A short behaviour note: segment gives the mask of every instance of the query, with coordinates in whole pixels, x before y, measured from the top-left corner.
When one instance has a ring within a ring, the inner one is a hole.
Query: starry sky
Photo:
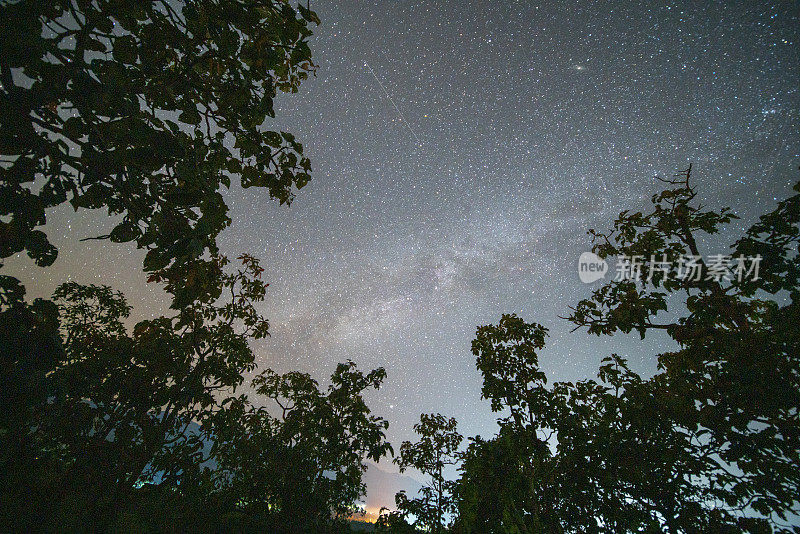
[[[644,209],[659,186],[653,175],[669,176],[693,162],[701,201],[712,208],[729,205],[743,218],[717,239],[704,242],[706,253],[723,253],[736,235],[788,194],[800,175],[800,5],[796,2],[604,2],[456,1],[319,1],[312,5],[323,21],[311,42],[319,72],[295,94],[277,98],[277,120],[267,126],[295,132],[313,163],[313,180],[287,208],[253,189],[227,192],[233,223],[219,241],[229,255],[248,252],[262,258],[270,288],[263,309],[272,324],[272,337],[254,346],[259,364],[283,371],[301,369],[324,381],[338,362],[351,358],[363,368],[386,367],[386,386],[368,398],[374,412],[390,420],[389,439],[396,444],[412,437],[411,427],[423,411],[457,417],[463,435],[493,435],[495,417],[480,396],[481,379],[469,349],[477,325],[496,322],[505,311],[546,325],[552,333],[539,361],[552,380],[575,380],[593,376],[602,358],[615,351],[629,358],[634,369],[647,375],[655,370],[655,355],[669,347],[664,337],[590,337],[557,317],[593,289],[577,279],[577,257],[590,246],[586,229],[606,229],[621,209]],[[48,233],[61,252],[53,267],[41,270],[25,258],[12,258],[5,267],[25,282],[31,297],[48,296],[60,282],[106,283],[124,291],[135,307],[133,321],[164,313],[166,298],[141,272],[142,253],[129,246],[77,239],[106,233],[114,224],[102,212],[74,212],[66,205],[49,213]]]

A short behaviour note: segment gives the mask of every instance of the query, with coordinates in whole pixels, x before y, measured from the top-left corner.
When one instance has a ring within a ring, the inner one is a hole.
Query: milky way
[[[480,397],[480,380],[469,349],[476,325],[497,321],[502,312],[514,312],[552,329],[540,363],[552,378],[573,380],[593,375],[601,358],[615,351],[630,358],[636,371],[652,373],[656,354],[667,346],[664,338],[593,338],[557,318],[592,289],[578,281],[575,265],[580,252],[589,248],[587,228],[606,228],[621,209],[642,209],[658,187],[653,174],[669,175],[693,162],[700,196],[711,208],[729,204],[743,218],[718,240],[705,242],[706,253],[725,252],[725,243],[786,195],[800,176],[798,3],[720,3],[548,3],[537,8],[530,2],[344,2],[312,3],[323,21],[311,43],[320,70],[296,95],[279,96],[275,125],[297,134],[313,164],[313,180],[290,207],[281,207],[254,189],[234,189],[227,195],[234,224],[220,237],[223,250],[232,255],[247,251],[262,258],[270,286],[263,310],[272,323],[272,337],[255,346],[259,364],[280,370],[303,369],[323,381],[337,362],[350,358],[364,368],[387,367],[387,385],[369,399],[374,412],[389,418],[392,442],[409,438],[418,413],[435,411],[458,418],[464,435],[493,434],[495,418]],[[31,296],[46,296],[67,277],[86,283],[107,283],[125,291],[135,308],[136,319],[162,313],[165,299],[141,273],[142,254],[127,245],[77,241],[81,237],[104,234],[113,224],[101,213],[77,212],[63,206],[49,214],[49,232],[62,253],[53,268],[40,269],[17,257],[6,266],[26,282]]]

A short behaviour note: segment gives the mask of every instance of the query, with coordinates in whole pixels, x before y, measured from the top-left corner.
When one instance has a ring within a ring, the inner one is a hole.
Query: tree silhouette
[[[270,400],[266,407],[255,408],[243,397],[229,399],[229,406],[218,414],[213,423],[214,457],[219,465],[214,474],[219,494],[246,512],[269,517],[272,527],[282,532],[324,531],[327,525],[339,523],[356,512],[355,503],[366,491],[361,477],[366,469],[365,457],[377,461],[392,450],[385,440],[386,419],[371,415],[363,397],[365,390],[379,388],[386,374],[382,367],[365,374],[358,370],[352,361],[337,366],[327,391],[321,391],[316,381],[305,373],[293,372],[281,375],[267,369],[254,378],[253,385],[258,396]]]
[[[243,382],[243,373],[254,370],[254,358],[247,340],[266,337],[268,324],[255,310],[254,304],[263,299],[266,285],[260,278],[262,270],[253,257],[241,256],[242,268],[221,274],[216,280],[231,298],[219,302],[199,300],[182,308],[177,315],[139,322],[129,335],[122,323],[131,309],[121,294],[103,286],[82,286],[73,282],[61,285],[52,297],[58,311],[50,320],[60,325],[61,351],[41,379],[46,398],[34,398],[36,403],[17,413],[20,418],[30,413],[31,418],[19,426],[29,429],[36,444],[36,458],[57,471],[46,484],[59,494],[80,493],[93,503],[86,513],[110,511],[139,485],[157,474],[166,483],[181,477],[186,463],[203,449],[199,434],[189,432],[190,427],[203,424],[219,407],[224,393],[233,391]],[[214,264],[223,269],[228,261],[219,257]],[[30,347],[34,355],[39,347]],[[17,490],[8,486],[11,495]]]
[[[103,208],[122,219],[103,238],[147,249],[143,268],[172,295],[175,314],[138,323],[131,332],[122,326],[131,308],[121,294],[104,286],[61,285],[51,300],[24,301],[25,289],[15,278],[0,274],[0,386],[4,410],[0,422],[0,524],[3,530],[107,530],[133,524],[145,529],[198,528],[191,514],[206,518],[211,531],[231,509],[215,497],[207,470],[209,429],[227,407],[223,402],[255,367],[249,340],[268,336],[268,323],[254,307],[266,292],[258,261],[242,254],[241,268],[232,270],[218,251],[215,237],[230,223],[222,192],[237,176],[243,187],[261,187],[283,204],[309,181],[310,164],[292,134],[265,129],[277,91],[293,91],[315,69],[307,42],[310,23],[320,23],[313,10],[278,0],[224,1],[85,2],[28,0],[0,5],[4,25],[0,45],[0,260],[24,250],[40,266],[51,265],[58,255],[43,230],[46,209],[69,201],[76,210]]]
[[[796,496],[800,487],[800,383],[797,252],[800,241],[800,193],[789,198],[751,227],[732,247],[730,258],[701,255],[699,233],[713,234],[736,217],[727,208],[715,213],[696,205],[690,169],[667,182],[667,190],[652,197],[653,209],[646,214],[622,212],[609,233],[590,231],[598,256],[641,257],[642,280],[611,279],[573,309],[569,320],[595,335],[636,332],[643,338],[652,330],[665,331],[677,344],[679,349],[659,355],[659,372],[649,380],[639,377],[617,354],[603,359],[597,379],[547,386],[536,352],[544,347],[545,328],[505,314],[498,325],[479,326],[472,349],[484,378],[483,395],[491,400],[493,410],[509,414],[500,419],[501,433],[489,442],[476,437],[467,449],[456,489],[458,512],[456,532],[790,532],[786,519],[797,512]],[[761,257],[759,274],[747,266],[746,276],[736,276],[745,259]],[[687,257],[695,267],[687,277]],[[659,321],[662,316],[674,317],[670,322]]]
[[[716,481],[712,493],[717,512],[724,515],[750,510],[783,520],[800,489],[800,392],[798,378],[798,281],[797,253],[800,240],[800,194],[792,195],[750,228],[732,247],[731,265],[719,272],[700,251],[699,233],[715,233],[734,217],[727,208],[715,213],[693,204],[697,194],[691,183],[691,168],[667,182],[669,188],[653,198],[653,210],[646,215],[622,213],[609,233],[592,232],[599,256],[641,254],[648,269],[654,258],[666,258],[675,265],[674,270],[655,274],[651,284],[637,286],[611,280],[578,305],[569,319],[596,334],[635,330],[643,337],[653,329],[663,330],[680,345],[679,350],[659,355],[659,366],[665,371],[654,379],[668,395],[665,399],[679,429],[702,436],[702,453],[707,462],[704,475]],[[668,302],[682,302],[684,312],[676,321],[657,322],[656,312],[668,309]],[[680,256],[696,258],[699,267],[692,277],[680,272]],[[747,258],[761,258],[759,273],[741,262]]]
[[[262,126],[267,117],[274,117],[273,100],[277,91],[294,91],[314,68],[306,39],[311,35],[308,22],[320,23],[315,13],[299,4],[296,11],[286,2],[274,0],[239,2],[193,1],[115,2],[109,1],[29,0],[22,2],[4,2],[0,9],[4,27],[0,41],[0,183],[0,259],[24,250],[40,265],[51,265],[58,254],[41,229],[47,208],[69,201],[74,208],[104,208],[123,219],[104,237],[116,242],[132,242],[148,250],[143,267],[150,273],[172,266],[182,271],[203,267],[196,260],[206,253],[217,254],[216,237],[230,222],[221,192],[237,176],[243,187],[262,187],[283,204],[291,201],[294,190],[308,183],[310,166],[301,146],[290,133],[267,131]],[[181,296],[185,288],[175,287],[179,305],[192,300]]]
[[[11,516],[4,518],[3,528],[85,529],[87,524],[109,531],[131,522],[159,530],[172,528],[165,520],[170,517],[192,529],[189,513],[216,511],[208,526],[263,529],[279,532],[324,532],[341,524],[365,489],[362,479],[366,457],[376,461],[392,451],[384,436],[388,421],[372,414],[363,397],[366,390],[379,388],[386,375],[382,368],[363,374],[352,361],[338,365],[325,392],[309,375],[294,371],[280,376],[267,368],[253,379],[255,408],[248,396],[235,394],[246,373],[256,368],[249,340],[268,336],[268,324],[255,310],[266,289],[257,260],[247,255],[240,257],[241,267],[232,270],[223,257],[215,262],[223,272],[217,279],[228,297],[217,301],[198,300],[171,316],[142,321],[129,333],[123,323],[131,309],[122,295],[104,286],[85,286],[72,282],[60,285],[39,321],[27,333],[37,351],[52,346],[52,357],[40,371],[23,359],[8,362],[17,374],[25,373],[42,390],[14,397],[13,410],[3,420],[3,452],[2,499]],[[140,514],[161,502],[171,503],[174,509],[153,518]],[[36,314],[37,304],[0,313],[0,322],[15,313]],[[23,339],[8,337],[21,349],[29,348]]]
[[[434,532],[442,532],[445,524],[445,516],[454,510],[454,501],[452,497],[452,482],[446,478],[445,467],[457,465],[459,456],[458,449],[463,439],[456,429],[457,423],[454,418],[446,418],[439,414],[421,414],[419,423],[415,424],[413,428],[419,439],[416,443],[405,441],[401,444],[398,457],[394,459],[401,472],[412,468],[429,477],[430,482],[420,490],[421,496],[409,498],[404,491],[396,494],[396,505],[403,516],[414,516],[414,526],[418,525]]]
[[[267,337],[269,324],[256,308],[267,290],[257,259],[242,254],[238,270],[219,254],[215,238],[230,222],[221,192],[237,177],[243,187],[260,187],[283,204],[310,180],[310,163],[292,134],[265,129],[277,91],[293,91],[315,68],[307,42],[310,24],[321,22],[311,9],[280,0],[111,2],[30,0],[0,5],[5,30],[0,34],[0,219],[0,259],[24,251],[40,266],[51,265],[58,255],[43,230],[46,209],[69,201],[74,208],[103,208],[122,219],[102,238],[147,249],[143,269],[172,296],[173,315],[140,322],[130,332],[125,325],[131,309],[123,295],[105,286],[86,286],[71,282],[59,286],[51,301],[24,302],[25,287],[10,276],[0,276],[0,377],[5,410],[0,421],[0,527],[4,530],[247,530],[297,532],[336,530],[363,492],[364,458],[378,459],[392,450],[385,438],[386,420],[370,414],[362,392],[379,387],[385,376],[383,368],[362,374],[351,361],[338,366],[325,393],[310,376],[299,373],[277,374],[265,369],[253,382],[256,396],[277,406],[257,408],[236,390],[256,367],[249,340]]]
[[[474,439],[466,451],[456,492],[459,497],[457,525],[461,531],[472,532],[501,528],[521,532],[538,532],[553,510],[553,492],[548,483],[553,459],[545,437],[540,434],[546,430],[547,405],[552,393],[546,388],[546,376],[539,368],[537,351],[544,347],[547,329],[537,324],[530,324],[513,314],[504,314],[498,324],[478,327],[472,347],[477,367],[483,376],[482,398],[490,399],[493,412],[506,412],[510,414],[498,421],[501,427],[500,434],[493,440]],[[491,493],[486,488],[495,488]]]

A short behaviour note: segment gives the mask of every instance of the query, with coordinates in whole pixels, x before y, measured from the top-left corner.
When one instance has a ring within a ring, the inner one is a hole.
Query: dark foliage
[[[291,133],[267,131],[262,125],[273,113],[273,100],[278,90],[294,91],[314,68],[306,39],[311,35],[308,22],[319,22],[313,11],[278,0],[200,1],[25,0],[0,4],[0,83],[0,259],[24,250],[40,265],[52,265],[58,252],[39,227],[46,223],[46,209],[69,201],[74,208],[104,209],[123,218],[104,238],[117,242],[132,242],[148,251],[143,267],[150,273],[171,266],[185,277],[187,269],[203,272],[197,260],[205,253],[217,254],[216,236],[230,223],[221,191],[237,176],[243,187],[260,187],[284,204],[291,201],[294,189],[302,187],[309,181],[310,163]],[[188,285],[175,288],[175,305],[183,306],[208,287]]]
[[[455,511],[455,502],[452,495],[453,482],[448,480],[445,469],[458,463],[458,450],[463,438],[456,430],[457,422],[454,418],[446,418],[440,414],[421,414],[419,423],[414,425],[414,432],[419,435],[419,440],[413,443],[408,441],[402,443],[395,461],[402,473],[411,467],[427,477],[430,481],[421,488],[419,497],[409,496],[403,491],[396,495],[397,512],[386,515],[380,522],[382,528],[404,528],[407,524],[413,529],[419,527],[432,532],[442,532],[446,525],[448,515]]]
[[[276,414],[235,393],[255,364],[249,341],[268,336],[269,324],[256,309],[267,289],[257,259],[243,254],[236,270],[217,252],[216,237],[230,223],[222,193],[236,176],[244,187],[261,187],[283,204],[310,180],[310,163],[291,133],[267,131],[263,123],[272,116],[276,91],[293,91],[315,69],[307,42],[318,16],[307,7],[278,0],[200,1],[25,0],[0,4],[0,233],[0,259],[24,251],[40,266],[50,266],[58,254],[42,230],[47,209],[68,201],[76,209],[105,209],[120,221],[103,238],[147,249],[143,269],[172,296],[175,314],[124,327],[131,308],[121,294],[105,286],[60,285],[50,301],[25,302],[25,288],[10,276],[0,276],[0,531],[222,531],[319,532],[348,530],[344,518],[364,490],[362,478],[367,457],[377,460],[392,450],[385,441],[386,420],[372,415],[361,394],[384,381],[383,368],[364,374],[351,362],[338,366],[325,393],[311,377],[294,372],[281,377],[266,369],[254,380],[255,403],[271,400],[284,408]]]
[[[505,314],[498,325],[479,327],[472,349],[484,379],[483,394],[503,416],[499,435],[491,440],[474,439],[464,455],[457,487],[458,513],[455,532],[671,532],[794,532],[789,523],[797,514],[800,491],[800,323],[797,259],[800,240],[800,193],[782,202],[732,245],[732,258],[761,256],[760,271],[740,278],[703,262],[699,245],[701,233],[715,233],[735,216],[727,209],[714,213],[696,205],[690,169],[667,182],[669,188],[653,197],[653,210],[647,214],[622,212],[609,233],[591,232],[598,256],[642,256],[643,281],[610,280],[574,308],[570,321],[596,335],[635,332],[644,337],[653,330],[665,331],[680,348],[658,355],[659,372],[649,380],[638,377],[618,355],[603,358],[597,379],[549,386],[539,367],[537,351],[544,347],[545,328]],[[697,275],[680,276],[680,257],[698,257]],[[647,276],[652,264],[665,261],[675,267]],[[669,322],[658,321],[663,316],[676,318]]]
[[[371,413],[363,398],[364,390],[380,387],[386,373],[381,368],[364,374],[351,362],[338,366],[325,393],[310,376],[295,372],[281,376],[267,369],[253,379],[254,403],[274,402],[273,408],[255,408],[248,397],[234,394],[244,375],[256,366],[247,340],[266,336],[268,325],[254,309],[266,292],[257,260],[242,255],[240,268],[230,273],[223,257],[215,261],[223,272],[218,281],[228,298],[213,303],[197,302],[181,309],[178,315],[139,322],[129,334],[122,322],[131,310],[122,295],[104,286],[82,286],[71,281],[58,287],[52,302],[16,300],[0,308],[0,323],[3,327],[2,376],[6,409],[1,423],[0,530],[116,530],[122,527],[149,530],[184,530],[267,529],[277,532],[322,532],[346,527],[345,519],[364,490],[362,479],[366,457],[376,461],[391,451],[384,433],[389,424]]]

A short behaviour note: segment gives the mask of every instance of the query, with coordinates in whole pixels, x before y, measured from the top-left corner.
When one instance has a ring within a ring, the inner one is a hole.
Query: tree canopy
[[[24,250],[41,266],[51,265],[58,254],[43,230],[47,209],[69,201],[74,208],[103,209],[122,218],[103,238],[116,242],[132,242],[148,251],[143,268],[150,273],[172,266],[185,279],[186,269],[206,274],[196,260],[206,253],[217,254],[216,236],[230,223],[222,192],[236,177],[243,187],[265,188],[270,196],[286,204],[310,179],[310,163],[293,134],[266,130],[264,122],[274,116],[273,101],[277,91],[294,91],[315,68],[307,40],[310,35],[309,23],[320,23],[315,12],[280,0],[123,2],[104,0],[27,0],[2,3],[0,14],[4,23],[0,48],[0,259]],[[199,290],[191,286],[175,288],[177,306],[189,303]]]
[[[254,258],[242,255],[239,268],[231,270],[223,257],[216,261],[225,273],[218,280],[229,299],[208,303],[199,301],[182,308],[177,315],[139,322],[130,333],[122,323],[132,309],[122,295],[105,286],[84,286],[71,281],[58,287],[50,304],[17,305],[0,311],[0,324],[12,327],[3,331],[3,385],[10,385],[8,411],[2,420],[0,497],[10,516],[1,517],[3,528],[84,530],[91,524],[102,530],[114,530],[130,524],[146,529],[171,530],[170,520],[197,531],[196,510],[205,507],[204,516],[214,512],[203,528],[267,529],[279,532],[323,532],[343,522],[365,490],[362,480],[367,457],[376,461],[392,451],[384,436],[388,421],[372,414],[363,397],[365,390],[379,388],[386,375],[382,367],[363,374],[352,361],[338,365],[325,392],[307,373],[291,372],[281,376],[265,368],[252,381],[252,394],[235,394],[245,375],[256,367],[249,341],[267,336],[267,323],[254,308],[264,297],[266,284],[260,280],[262,269]],[[176,508],[150,518],[141,511],[167,502]],[[27,331],[12,321],[28,315]]]
[[[363,374],[351,361],[338,366],[325,393],[309,375],[293,372],[282,376],[264,368],[252,383],[252,395],[236,394],[256,365],[250,342],[269,336],[269,323],[259,310],[267,289],[258,259],[242,253],[234,266],[220,253],[215,239],[230,222],[222,193],[236,177],[244,188],[259,187],[286,205],[310,178],[310,164],[292,133],[267,130],[277,91],[294,91],[315,69],[308,44],[311,23],[321,23],[309,7],[280,0],[119,2],[107,0],[25,1],[1,4],[0,68],[0,260],[24,250],[40,267],[54,263],[57,252],[45,234],[46,210],[68,201],[75,209],[105,209],[118,220],[108,234],[95,237],[147,249],[143,269],[173,297],[174,313],[127,326],[131,307],[123,295],[109,287],[66,282],[48,299],[26,302],[24,285],[12,277],[0,274],[0,385],[4,409],[0,421],[0,525],[3,530],[123,530],[172,531],[269,530],[283,533],[336,530],[364,491],[365,458],[377,460],[392,451],[385,439],[386,420],[371,414],[362,392],[380,386],[386,374],[381,368]]]
[[[595,335],[636,332],[643,338],[653,330],[666,331],[679,348],[657,355],[659,371],[652,378],[642,378],[617,354],[603,357],[597,379],[547,385],[537,355],[544,346],[546,328],[505,314],[497,325],[479,326],[473,346],[477,367],[484,377],[483,395],[502,416],[498,436],[490,440],[475,438],[462,456],[456,532],[793,532],[790,522],[797,516],[800,490],[800,368],[797,259],[800,240],[800,191],[763,216],[733,246],[723,270],[714,257],[701,257],[700,234],[713,234],[736,217],[726,208],[716,212],[698,206],[690,169],[666,181],[667,189],[652,197],[653,209],[647,213],[622,212],[609,232],[589,231],[599,257],[641,258],[641,279],[609,279],[572,310],[569,321]],[[760,258],[760,272],[741,262],[742,258]],[[694,269],[688,273],[686,258],[691,258]],[[748,276],[737,276],[736,270],[744,268]]]
[[[405,441],[401,444],[398,455],[394,460],[402,473],[411,467],[428,478],[429,482],[421,488],[419,497],[409,496],[404,492],[396,494],[397,513],[388,515],[382,522],[388,529],[392,524],[404,525],[410,517],[412,527],[418,527],[435,532],[442,532],[446,525],[450,514],[455,511],[455,501],[452,494],[453,482],[449,479],[445,469],[458,463],[460,445],[464,437],[457,432],[457,421],[453,418],[447,418],[439,414],[421,414],[419,423],[414,425],[413,430],[420,438],[415,442]]]

